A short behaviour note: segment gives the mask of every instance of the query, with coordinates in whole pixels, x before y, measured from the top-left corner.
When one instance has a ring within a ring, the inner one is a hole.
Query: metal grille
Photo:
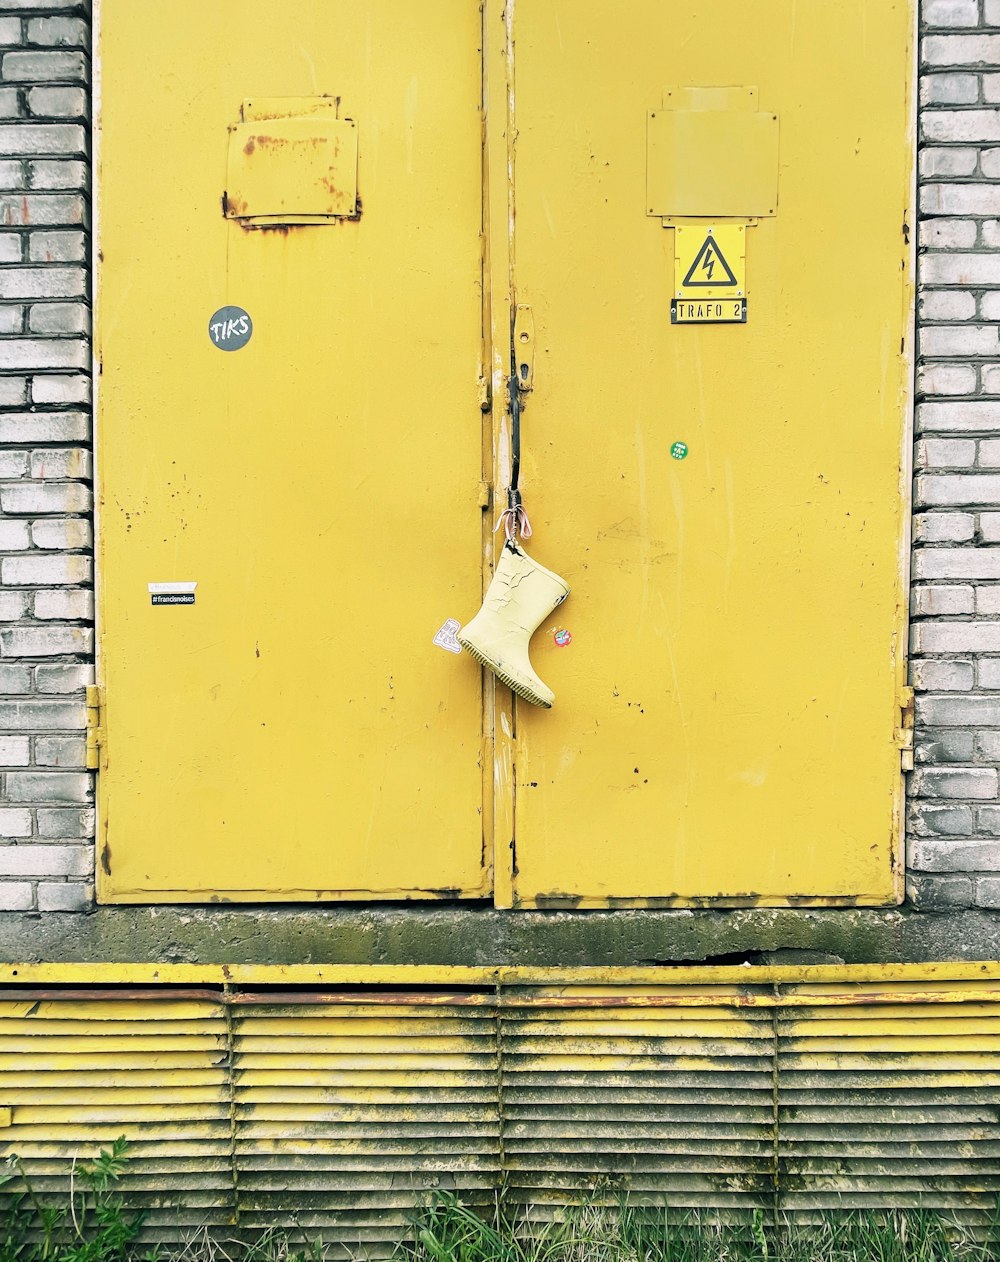
[[[743,1222],[756,1211],[805,1222],[835,1210],[921,1206],[985,1225],[1000,1191],[1000,982],[817,983],[552,985],[552,977],[535,985],[513,978],[491,990],[354,988],[328,992],[0,990],[0,1110],[10,1110],[10,1125],[0,1130],[0,1154],[18,1152],[39,1189],[64,1196],[73,1157],[87,1159],[124,1132],[132,1142],[126,1192],[148,1213],[148,1238],[179,1243],[204,1226],[226,1239],[277,1227],[375,1256],[388,1254],[417,1208],[439,1189],[487,1211],[501,1194],[513,1216],[545,1221],[584,1197],[663,1209],[674,1219],[706,1214]]]
[[[235,1150],[241,1229],[251,1231],[291,1218],[296,1226],[371,1256],[386,1254],[406,1233],[411,1215],[433,1190],[448,1189],[472,1206],[492,1203],[499,1170],[499,1126],[495,1009],[491,998],[478,995],[341,995],[275,1005],[273,999],[244,997],[234,1010]]]
[[[129,1139],[131,1156],[122,1185],[130,1203],[147,1211],[146,1238],[175,1241],[205,1226],[217,1230],[233,1223],[235,1206],[230,1148],[231,1136],[226,1012],[217,996],[179,996],[163,990],[157,994],[124,998],[106,994],[65,994],[60,997],[0,997],[0,1104],[12,1109],[12,1124],[0,1131],[0,1154],[18,1153],[36,1190],[65,1196],[72,1159],[89,1159],[124,1133]]]
[[[1000,1000],[996,990],[972,982],[941,987],[788,987],[778,1011],[778,1123],[780,1204],[788,1215],[807,1222],[825,1210],[930,1206],[967,1222],[984,1223],[995,1208],[1000,1185]]]
[[[666,1204],[684,1214],[703,1210],[738,1218],[771,1203],[773,1178],[773,1031],[770,1011],[739,1006],[734,989],[657,988],[643,992],[625,988],[519,991],[505,995],[502,1017],[502,1078],[506,1169],[512,1203],[533,1217],[545,1217],[586,1194],[603,1204],[627,1197],[632,1205]]]

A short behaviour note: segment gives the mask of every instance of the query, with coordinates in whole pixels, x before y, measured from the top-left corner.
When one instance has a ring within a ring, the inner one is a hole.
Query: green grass
[[[829,1215],[813,1226],[770,1222],[761,1210],[742,1226],[709,1214],[677,1219],[677,1214],[623,1203],[612,1207],[587,1201],[558,1215],[556,1221],[534,1222],[530,1215],[512,1220],[497,1207],[491,1215],[478,1214],[450,1194],[441,1194],[413,1219],[408,1236],[395,1247],[394,1262],[1000,1262],[1000,1219],[995,1219],[981,1239],[953,1220],[925,1210]],[[0,1170],[0,1262],[328,1262],[348,1256],[344,1247],[327,1245],[320,1237],[276,1228],[267,1230],[253,1244],[214,1239],[206,1232],[197,1233],[183,1248],[167,1253],[141,1246],[142,1216],[129,1211],[117,1187],[126,1163],[127,1144],[121,1139],[90,1163],[74,1163],[67,1190],[59,1199],[39,1195],[19,1158],[11,1156]]]

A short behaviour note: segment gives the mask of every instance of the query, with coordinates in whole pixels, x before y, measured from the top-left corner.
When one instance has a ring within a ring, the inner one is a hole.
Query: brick
[[[79,554],[51,553],[7,557],[0,560],[0,582],[7,586],[46,586],[69,585],[89,582],[91,575],[90,558]]]
[[[929,141],[960,143],[980,143],[1000,140],[1000,118],[994,110],[924,111],[921,121],[923,135]],[[966,172],[956,171],[948,174],[966,174]]]
[[[26,83],[83,81],[86,76],[86,60],[83,53],[78,51],[12,51],[4,54],[0,66],[0,73],[5,81]]]
[[[984,512],[979,515],[979,523],[980,537],[986,542],[1000,542],[1000,512],[994,513]]]
[[[977,231],[975,223],[965,219],[934,218],[922,220],[919,225],[919,240],[922,248],[937,249],[970,249],[976,245]]]
[[[88,685],[94,683],[94,666],[87,664],[45,664],[36,666],[34,674],[36,687],[39,693],[50,695],[63,695],[80,692]],[[75,723],[70,726],[79,726]]]
[[[918,871],[942,872],[1000,871],[1000,841],[980,839],[964,839],[922,838],[913,840],[909,849],[909,866]]]
[[[32,909],[34,900],[33,887],[30,882],[21,882],[5,881],[0,883],[0,911],[23,911]]]
[[[937,253],[924,255],[921,269],[921,279],[924,286],[939,285],[956,285],[960,286],[995,285],[1000,283],[1000,258],[991,253],[979,253],[962,252],[953,254]]]
[[[27,607],[27,596],[22,593],[12,591],[8,592],[0,591],[0,621],[7,622],[18,621],[24,617]]]
[[[923,185],[920,190],[920,206],[922,214],[947,216],[958,215],[969,215],[992,216],[996,214],[996,188],[988,183],[936,183]],[[932,260],[941,256],[927,255],[924,261],[924,266]]]
[[[0,668],[0,694],[10,694],[27,693],[31,691],[32,683],[32,675],[29,667],[10,664],[2,664]]]
[[[26,699],[22,700],[0,700],[0,727],[21,732],[36,731],[61,731],[84,730],[86,726],[86,706],[80,701]]]
[[[35,844],[19,844],[15,845],[0,845],[0,876],[88,876],[93,868],[94,852],[92,847],[83,845],[78,846]]]
[[[19,227],[61,227],[82,224],[85,219],[86,208],[83,197],[77,194],[51,193],[5,194],[0,198],[0,224]]]
[[[970,691],[974,685],[975,675],[973,662],[969,660],[943,660],[931,659],[925,660],[915,659],[910,662],[910,679],[914,687],[921,691]]]
[[[974,833],[974,820],[973,809],[970,805],[958,804],[943,804],[911,803],[908,812],[908,829],[912,835],[927,836],[953,836],[968,837]]]
[[[984,832],[994,836],[1000,836],[1000,807],[992,806],[977,807],[977,826],[980,832]]]
[[[911,616],[916,617],[943,616],[973,613],[975,603],[973,586],[956,584],[914,587],[911,592]]]
[[[27,737],[0,735],[0,766],[9,767],[22,767],[27,766],[31,763],[30,750],[30,743]]]
[[[80,770],[85,767],[86,755],[86,739],[82,736],[41,736],[34,739],[34,760],[37,766]]]
[[[86,188],[88,180],[88,169],[82,161],[75,160],[41,159],[27,163],[27,184],[33,190],[72,190]]]
[[[972,541],[975,531],[975,518],[972,514],[952,512],[932,512],[917,514],[913,521],[914,542],[939,543],[949,542],[958,543]]]
[[[0,416],[0,443],[17,442],[21,443],[86,441],[89,437],[90,428],[89,419],[86,414],[76,411],[55,413],[14,413]],[[40,381],[61,379],[35,378],[33,382],[33,394]]]
[[[0,838],[11,838],[30,837],[32,829],[32,815],[30,810],[23,808],[8,808],[0,807]]]
[[[938,798],[974,799],[979,800],[996,799],[998,790],[998,774],[996,769],[982,767],[978,768],[923,768],[915,772],[911,781],[911,793],[916,796]]]
[[[920,728],[916,734],[914,743],[915,761],[922,764],[963,763],[971,763],[974,758],[974,733],[965,730],[935,729]]]
[[[84,234],[80,231],[45,231],[31,233],[29,240],[29,259],[33,262],[49,263],[54,262],[85,262],[86,254]]]
[[[1000,26],[1000,0],[985,0],[984,5],[984,14],[985,24],[989,26]]]
[[[79,482],[51,483],[24,482],[0,485],[0,510],[6,513],[55,513],[60,514],[86,512],[90,506],[90,492],[88,487]]]
[[[929,147],[921,150],[919,157],[919,170],[922,177],[961,177],[973,175],[976,171],[979,159],[979,151],[974,147]]]
[[[27,379],[22,377],[0,377],[0,408],[9,407],[16,407],[24,404],[27,396]]]
[[[36,404],[69,404],[90,403],[90,379],[84,376],[42,376],[32,379],[32,401]]]
[[[79,447],[59,449],[45,449],[31,452],[30,465],[31,477],[37,479],[77,479],[90,480],[92,476],[92,462],[90,450]]]
[[[1000,584],[990,585],[977,585],[975,595],[976,599],[975,612],[980,615],[1000,615]]]
[[[47,881],[43,880],[37,884],[37,907],[39,912],[88,912],[94,905],[94,886],[88,883]],[[91,866],[93,861],[93,856],[91,852]]]
[[[973,905],[975,887],[973,877],[963,874],[908,874],[906,884],[906,901],[917,910],[926,910],[950,907],[968,907]],[[41,909],[41,892],[43,887],[39,884],[39,908]]]
[[[30,543],[28,524],[22,521],[0,519],[0,551],[12,551],[29,547]]]
[[[984,474],[935,474],[919,474],[915,480],[915,502],[922,507],[935,505],[952,506],[979,504],[990,505],[1000,502],[1000,475]],[[956,572],[945,577],[993,577],[993,574]],[[931,556],[928,551],[919,555],[926,557]],[[0,490],[0,503],[2,503],[2,490]],[[931,577],[935,574],[927,573],[925,577]]]
[[[1000,658],[982,658],[979,662],[979,685],[985,689],[1000,689]]]
[[[64,47],[86,47],[88,43],[88,26],[82,18],[63,16],[31,18],[27,24],[27,42],[31,44]],[[942,25],[953,25],[953,23],[942,23]]]
[[[22,238],[20,234],[15,232],[2,232],[0,236],[0,263],[20,262],[22,255]]]
[[[970,467],[975,464],[977,452],[975,440],[955,438],[926,438],[918,441],[915,447],[915,462],[918,468],[955,468]]]
[[[68,588],[63,590],[38,592],[34,597],[33,610],[35,619],[69,621],[77,620],[94,621],[94,595],[90,589]],[[81,558],[89,565],[89,558]]]
[[[0,126],[0,153],[11,156],[20,155],[71,155],[84,153],[86,146],[86,133],[84,127],[78,124],[60,123],[13,123]],[[4,56],[4,63],[16,53]]]
[[[917,427],[920,432],[980,432],[1000,429],[1000,402],[985,401],[922,402],[917,409]]]
[[[996,179],[1000,174],[1000,148],[981,150],[980,157],[980,168],[983,176],[990,179]]]
[[[919,723],[939,727],[969,727],[1000,728],[1000,709],[994,696],[972,696],[921,694],[916,699],[916,712]],[[3,705],[0,701],[0,714]]]
[[[88,628],[49,626],[8,628],[0,629],[0,656],[7,658],[60,656],[67,654],[90,656],[93,652],[93,630]]]
[[[28,465],[28,453],[20,450],[0,450],[0,474],[5,478],[17,478],[22,477],[26,474]]]
[[[25,167],[21,161],[9,159],[0,159],[0,190],[5,191],[19,190],[25,188]]]
[[[979,78],[976,74],[962,73],[923,74],[920,81],[920,93],[921,103],[925,105],[948,104],[975,104],[979,98]]]
[[[919,315],[923,321],[939,321],[970,320],[976,318],[977,304],[974,295],[966,291],[954,290],[925,290],[921,295],[919,302]]]
[[[987,102],[1000,102],[1000,74],[987,74],[982,77],[982,87],[984,100]]]
[[[914,554],[913,565],[915,578],[927,580],[939,578],[950,579],[976,578],[995,579],[1000,578],[1000,547],[985,546],[976,548],[953,548],[943,547],[919,550]]]
[[[16,268],[0,268],[0,299],[77,297],[84,294],[86,287],[86,273],[82,267],[56,267],[34,268],[21,266]]]
[[[1,17],[0,22],[0,45],[19,45],[22,39],[21,30],[21,21],[16,17]]]
[[[957,27],[974,28],[979,25],[978,0],[924,0],[921,10],[921,20],[926,27],[940,27],[953,28]]]
[[[983,365],[982,370],[982,389],[984,393],[1000,395],[1000,365]]]
[[[979,303],[979,309],[980,317],[985,320],[1000,321],[1000,292],[994,291],[983,294]]]
[[[992,876],[976,877],[975,884],[975,905],[987,909],[995,909],[1000,907],[1000,878]]]
[[[975,756],[985,761],[1000,762],[1000,731],[976,732],[974,742]]]
[[[919,365],[917,372],[917,395],[964,395],[973,394],[977,388],[978,380],[976,368],[971,366],[944,362],[935,362]]]
[[[93,809],[39,808],[37,814],[38,836],[47,839],[67,839],[74,838],[85,839],[93,836],[95,829],[95,813]]]
[[[78,369],[86,367],[89,359],[87,344],[81,340],[43,341],[39,339],[26,340],[16,339],[0,339],[0,371],[48,369]]]
[[[1000,35],[928,35],[922,40],[921,49],[922,61],[929,66],[978,66],[993,67],[1000,64]]]
[[[995,356],[1000,354],[1000,331],[996,327],[980,325],[942,325],[938,326],[922,326],[920,333],[920,351],[921,355],[946,357]],[[998,268],[998,281],[1000,281],[1000,268]]]
[[[24,315],[25,309],[22,305],[0,307],[0,336],[15,335],[24,332]]]
[[[90,311],[84,303],[49,303],[37,304],[30,307],[28,325],[30,332],[44,334],[88,334],[90,330]]]
[[[1000,621],[955,622],[916,622],[911,629],[911,651],[915,654],[982,652],[1000,652]],[[0,637],[8,633],[0,632]]]
[[[978,443],[978,462],[981,467],[993,468],[1000,467],[1000,439],[996,440],[983,440]]]
[[[28,803],[38,802],[53,803],[87,803],[91,794],[91,777],[85,772],[47,771],[11,771],[6,773],[6,789],[9,800]]]
[[[37,87],[29,89],[27,96],[28,108],[31,114],[36,117],[65,118],[81,118],[87,115],[87,99],[85,90],[79,87],[61,86],[59,87]],[[971,174],[971,170],[967,172],[962,170],[953,172],[957,175]]]
[[[86,549],[92,546],[92,531],[89,521],[83,518],[69,518],[65,519],[41,519],[31,523],[30,532],[34,546],[41,549],[67,550]]]

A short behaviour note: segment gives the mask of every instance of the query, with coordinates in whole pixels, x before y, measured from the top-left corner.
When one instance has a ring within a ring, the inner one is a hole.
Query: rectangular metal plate
[[[673,299],[670,306],[671,324],[739,323],[747,323],[747,302],[745,298],[727,299],[690,300]]]
[[[659,108],[648,113],[647,140],[647,214],[656,216],[729,217],[768,217],[776,213],[778,190],[778,116],[774,112],[725,109],[697,110]]]
[[[308,217],[330,218],[354,216],[357,212],[358,128],[353,120],[309,115],[302,117],[273,118],[237,123],[230,130],[226,184],[226,216],[233,219],[278,222]]]

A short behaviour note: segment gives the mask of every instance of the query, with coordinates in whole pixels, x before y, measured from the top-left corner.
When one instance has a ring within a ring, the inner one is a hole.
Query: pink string
[[[501,513],[494,528],[495,534],[503,524],[507,540],[513,542],[517,534],[526,539],[532,536],[532,528],[524,508],[519,506],[515,509],[508,508]]]

